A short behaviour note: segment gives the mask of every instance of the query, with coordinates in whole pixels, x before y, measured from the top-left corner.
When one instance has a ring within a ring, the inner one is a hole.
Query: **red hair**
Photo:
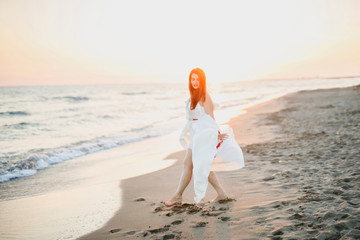
[[[192,69],[189,75],[189,90],[191,98],[191,105],[190,109],[192,110],[195,109],[196,106],[199,101],[203,101],[203,103],[206,99],[206,77],[205,73],[202,69],[198,68],[194,68],[196,69]],[[193,87],[191,83],[191,77],[194,72],[198,77],[200,83],[199,88],[195,89]]]

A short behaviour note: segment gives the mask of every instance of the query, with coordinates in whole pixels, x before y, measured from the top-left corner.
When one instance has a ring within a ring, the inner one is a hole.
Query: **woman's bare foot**
[[[229,197],[225,194],[221,194],[223,195],[218,195],[214,200],[213,198],[212,202],[216,202],[223,201],[229,199]]]
[[[182,202],[182,197],[174,196],[176,197],[173,197],[170,199],[166,201],[162,201],[161,203],[163,203],[166,207],[170,207],[176,205],[180,205]]]

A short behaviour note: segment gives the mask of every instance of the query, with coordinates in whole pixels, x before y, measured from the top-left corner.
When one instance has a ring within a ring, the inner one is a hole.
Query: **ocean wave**
[[[11,124],[7,124],[3,125],[5,128],[10,129],[23,129],[30,125],[32,125],[32,123],[28,122],[19,122],[21,123]]]
[[[148,93],[144,91],[139,91],[141,92],[123,92],[120,94],[125,95],[144,95]]]
[[[105,115],[101,115],[97,116],[98,118],[109,119],[115,118],[115,117],[107,114]]]
[[[149,133],[145,134],[139,134],[135,136],[129,135],[124,135],[117,137],[112,138],[98,139],[93,141],[85,142],[79,142],[74,144],[70,146],[66,146],[61,148],[48,150],[48,152],[32,154],[27,158],[10,164],[9,162],[0,162],[0,183],[8,181],[16,178],[27,177],[36,174],[38,170],[45,169],[51,165],[55,164],[96,152],[112,148],[126,144],[161,135],[161,133]]]
[[[136,128],[132,128],[128,130],[123,131],[125,132],[140,132],[151,128],[152,126],[153,128],[153,124],[149,124],[151,125],[147,125],[142,127]]]
[[[243,100],[239,101],[236,101],[232,102],[224,103],[218,106],[217,109],[225,109],[235,107],[237,107],[248,104],[250,102],[248,101]]]
[[[88,101],[89,99],[88,97],[78,96],[64,96],[62,97],[53,97],[54,100],[65,100],[73,102]]]
[[[23,116],[30,115],[30,113],[23,111],[8,111],[6,112],[0,112],[0,117],[1,115],[4,116],[14,116],[18,115]]]

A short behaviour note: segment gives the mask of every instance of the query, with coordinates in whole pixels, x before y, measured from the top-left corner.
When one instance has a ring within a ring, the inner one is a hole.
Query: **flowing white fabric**
[[[186,117],[188,121],[182,131],[180,138],[180,143],[185,149],[189,148],[192,149],[193,172],[194,182],[195,200],[197,203],[201,201],[205,195],[208,184],[208,178],[210,171],[226,171],[238,169],[244,167],[244,162],[242,150],[236,142],[231,128],[227,126],[224,126],[220,129],[213,118],[207,114],[202,106],[198,103],[194,110],[190,110],[190,103],[189,99],[186,103]],[[219,146],[218,133],[219,129],[221,133],[227,133],[228,137]]]

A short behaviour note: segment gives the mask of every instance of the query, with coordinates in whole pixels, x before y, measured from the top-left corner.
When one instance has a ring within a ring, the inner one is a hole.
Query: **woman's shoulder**
[[[211,96],[211,94],[207,92],[206,95],[206,97],[205,104],[209,104],[207,105],[210,106],[215,109],[219,108],[220,105],[215,101],[213,99]]]
[[[210,93],[206,92],[206,96],[205,100],[204,105],[213,105],[213,101],[211,97]]]

